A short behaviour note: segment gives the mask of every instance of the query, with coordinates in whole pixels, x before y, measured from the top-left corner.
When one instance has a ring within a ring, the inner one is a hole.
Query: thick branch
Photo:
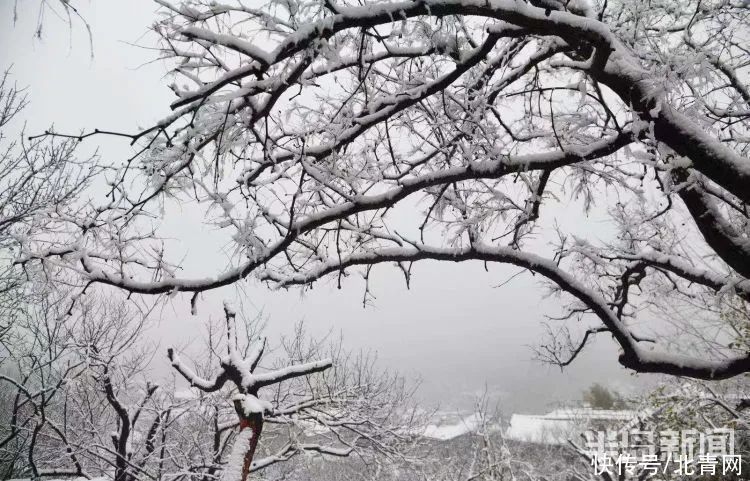
[[[719,208],[715,199],[706,192],[698,176],[691,181],[686,178],[686,173],[674,173],[678,183],[689,182],[684,188],[680,189],[679,194],[707,243],[720,258],[743,277],[750,279],[750,238],[743,236],[734,226],[729,223]]]
[[[229,378],[228,374],[223,369],[221,372],[214,380],[210,381],[200,377],[190,368],[184,364],[172,348],[168,348],[168,357],[170,360],[173,367],[193,386],[197,387],[205,392],[215,392],[222,388]]]

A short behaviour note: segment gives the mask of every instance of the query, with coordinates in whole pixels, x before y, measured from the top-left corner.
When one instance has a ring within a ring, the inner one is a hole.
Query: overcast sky
[[[525,412],[542,411],[556,400],[580,398],[580,391],[595,381],[617,387],[634,385],[634,378],[618,366],[615,344],[601,336],[576,362],[564,372],[533,360],[532,346],[542,341],[544,314],[554,313],[555,300],[542,301],[543,290],[530,275],[520,276],[501,288],[495,287],[516,272],[511,267],[491,266],[488,273],[480,264],[429,264],[416,266],[411,290],[406,291],[401,274],[384,267],[378,270],[371,287],[376,298],[373,306],[362,308],[363,283],[352,278],[338,291],[333,280],[324,281],[303,296],[299,290],[273,292],[252,282],[204,296],[197,316],[189,316],[188,297],[169,300],[153,333],[161,344],[197,342],[207,318],[220,319],[221,299],[234,298],[249,317],[262,310],[269,318],[269,337],[290,332],[295,321],[304,320],[313,334],[341,331],[348,348],[377,350],[381,365],[424,380],[420,395],[430,401],[440,401],[443,406],[463,406],[485,388],[500,398],[505,411]],[[20,85],[28,86],[31,104],[25,113],[27,133],[38,133],[53,123],[58,131],[75,132],[97,128],[133,132],[166,114],[173,95],[165,82],[166,65],[152,61],[157,55],[148,28],[155,17],[156,6],[149,0],[79,2],[75,3],[92,28],[94,46],[92,59],[85,28],[76,22],[71,30],[48,10],[41,41],[34,37],[39,1],[19,0],[19,21],[13,26],[13,0],[0,0],[0,67],[12,66],[13,79]],[[222,259],[222,246],[215,232],[199,229],[201,219],[188,209],[168,213],[167,233],[179,239],[186,256],[186,269],[215,271]],[[127,157],[131,149],[120,139],[94,138],[86,142],[85,149],[99,148],[104,160],[117,164]],[[608,225],[592,216],[583,224],[594,235],[607,232]],[[552,214],[567,222],[582,222],[563,208]],[[157,358],[154,362],[167,369],[167,361]]]

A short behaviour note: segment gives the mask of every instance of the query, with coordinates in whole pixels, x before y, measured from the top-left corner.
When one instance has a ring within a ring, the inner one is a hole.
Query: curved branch
[[[170,360],[173,367],[189,382],[191,386],[195,386],[205,392],[215,392],[222,388],[229,379],[228,373],[223,369],[217,377],[211,381],[200,377],[190,368],[184,364],[176,353],[175,353],[173,348],[168,348],[168,357]]]
[[[719,208],[716,201],[703,187],[698,173],[692,173],[696,177],[692,181],[687,178],[687,173],[678,171],[673,173],[678,183],[689,182],[686,186],[679,190],[679,194],[704,238],[716,254],[733,269],[743,277],[750,278],[750,238],[744,237],[734,226],[729,223]]]
[[[458,262],[473,260],[511,264],[541,274],[584,304],[598,317],[622,349],[619,361],[623,366],[642,373],[660,373],[706,379],[725,379],[750,370],[750,355],[721,360],[707,360],[668,353],[656,352],[642,348],[627,328],[611,309],[607,301],[597,293],[581,283],[551,260],[507,247],[476,244],[470,247],[453,249],[439,248],[413,243],[411,248],[386,248],[349,256],[340,262],[331,261],[310,272],[285,278],[267,271],[260,277],[283,286],[307,284],[326,275],[352,266],[377,264],[387,262],[414,262],[427,259]]]
[[[717,292],[723,291],[728,289],[733,291],[744,300],[750,302],[750,279],[734,278],[704,269],[697,268],[679,257],[652,251],[644,251],[636,254],[619,253],[615,255],[603,255],[598,257],[607,260],[624,260],[642,263],[648,266],[665,271],[671,272],[690,282],[707,287]],[[592,254],[584,251],[584,255],[590,256]]]
[[[199,292],[229,285],[244,278],[276,256],[281,254],[302,235],[328,223],[360,213],[389,207],[411,195],[431,187],[472,179],[498,179],[509,174],[534,170],[549,170],[603,157],[614,153],[635,141],[641,131],[625,130],[621,133],[586,145],[568,145],[562,150],[526,155],[506,155],[499,158],[446,169],[419,177],[402,180],[399,185],[384,193],[358,196],[349,201],[291,224],[287,235],[268,248],[265,255],[212,278],[192,279],[178,279],[172,278],[154,282],[143,282],[100,269],[84,256],[81,260],[91,282],[97,282],[122,288],[133,293],[156,294],[180,291],[185,292]]]

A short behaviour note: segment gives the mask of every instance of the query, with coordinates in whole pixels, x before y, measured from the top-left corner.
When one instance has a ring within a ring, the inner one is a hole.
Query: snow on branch
[[[349,267],[364,265],[370,266],[378,263],[411,262],[430,259],[457,262],[473,260],[511,264],[545,276],[562,290],[576,298],[597,316],[623,350],[619,358],[620,364],[638,372],[652,372],[693,377],[703,379],[725,379],[750,370],[750,354],[721,360],[711,360],[656,351],[643,347],[617,316],[603,297],[560,268],[556,262],[530,253],[519,251],[514,248],[476,244],[462,248],[437,248],[410,241],[411,247],[380,249],[357,255],[351,255],[339,261],[333,260],[303,275],[284,277],[266,271],[265,279],[276,282],[280,286],[307,284],[328,274],[341,271]]]
[[[168,357],[174,369],[188,381],[190,385],[196,387],[205,392],[213,392],[221,389],[229,378],[226,372],[222,370],[213,380],[208,380],[200,377],[188,366],[184,364],[179,356],[174,350],[173,348],[168,348]]]
[[[235,322],[236,314],[229,304],[225,303],[224,308],[225,312],[227,339],[227,355],[221,359],[220,373],[212,380],[207,380],[199,376],[190,368],[184,364],[172,348],[168,348],[168,356],[173,366],[191,385],[205,392],[213,392],[222,388],[227,381],[232,382],[242,396],[236,399],[241,402],[244,411],[248,413],[267,412],[271,410],[271,405],[258,399],[257,394],[260,388],[280,383],[295,378],[300,377],[327,370],[333,365],[330,359],[299,364],[268,372],[256,373],[256,369],[263,353],[263,347],[251,352],[250,357],[243,359],[237,348],[237,343]]]

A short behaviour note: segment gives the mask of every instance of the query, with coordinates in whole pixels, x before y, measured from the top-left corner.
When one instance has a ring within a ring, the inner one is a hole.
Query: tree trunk
[[[244,458],[241,481],[247,481],[256,448],[262,431],[263,421],[263,413],[253,413],[248,416],[242,411],[240,402],[235,401],[235,408],[240,419],[239,428],[241,432],[246,429],[252,429],[252,436],[249,441],[249,445]]]

